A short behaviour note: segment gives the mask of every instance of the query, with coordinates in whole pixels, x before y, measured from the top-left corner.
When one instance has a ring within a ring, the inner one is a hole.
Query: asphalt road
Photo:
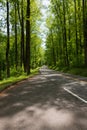
[[[0,130],[87,130],[87,103],[83,101],[86,100],[85,101],[87,100],[87,82],[72,76],[68,75],[47,69],[48,68],[44,67],[40,69],[40,74],[32,78],[23,81],[16,84],[17,85],[12,86],[8,89],[2,93],[0,95]],[[81,100],[65,90],[64,88],[65,88],[85,100]]]

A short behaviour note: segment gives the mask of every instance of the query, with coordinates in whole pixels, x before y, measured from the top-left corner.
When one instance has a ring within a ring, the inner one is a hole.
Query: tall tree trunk
[[[17,3],[15,1],[15,63],[16,69],[17,71],[18,63],[18,57],[17,44]]]
[[[51,34],[52,46],[52,58],[53,60],[52,61],[54,66],[56,66],[56,60],[55,49],[54,42],[52,28],[51,30]]]
[[[7,73],[7,77],[10,77],[10,68],[9,57],[9,53],[10,43],[9,36],[10,38],[9,27],[9,4],[8,0],[7,1],[7,40],[6,53],[6,65]]]
[[[86,0],[84,0],[82,1],[83,7],[83,28],[84,42],[84,50],[85,62],[85,66],[87,66],[87,8],[86,3],[87,5]]]
[[[68,55],[69,59],[68,57],[69,62],[69,66],[70,65],[72,58],[71,54],[72,56],[72,48],[71,35],[71,15],[70,17],[71,13],[70,15],[70,9],[68,1],[66,6],[67,6],[68,19],[68,30],[67,34],[68,44],[69,48],[68,46],[68,51],[69,51]]]
[[[65,65],[69,66],[68,54],[67,45],[67,41],[66,28],[66,18],[65,14],[66,16],[65,11],[65,0],[63,0],[63,16],[64,22],[63,20],[64,25],[63,32],[63,39],[64,45],[64,49],[65,55],[64,53],[65,61]]]
[[[56,6],[53,6],[56,12],[57,16],[57,30],[60,31],[60,29],[59,25],[61,25],[61,29],[62,27],[62,22],[63,24],[61,15],[60,2],[59,4],[57,0],[56,1],[52,0],[53,5],[55,5],[55,1],[56,2]],[[59,40],[56,41],[58,41],[57,44],[58,44],[57,47],[58,51],[57,49],[57,62],[59,59],[60,61],[63,56],[62,46],[63,45],[59,43],[63,43],[61,41],[62,37],[61,32],[59,33],[61,34],[57,33],[58,36],[57,36]],[[59,48],[59,49],[58,50],[58,48]]]
[[[1,74],[2,69],[1,60],[0,63],[0,81],[2,78],[2,72]]]
[[[74,4],[75,12],[75,33],[76,39],[75,37],[76,43],[76,56],[78,62],[78,41],[77,28],[77,15],[76,4],[76,0],[74,0]]]
[[[22,15],[21,26],[21,42],[22,54],[22,61],[24,66],[24,70],[26,73],[26,66],[24,65],[26,65],[25,61],[25,57],[24,44],[24,8],[23,10],[24,1],[22,0],[21,15]]]
[[[25,48],[24,43],[25,45],[24,34],[24,7],[23,9],[24,4],[24,0],[22,0],[21,3],[21,15],[20,12],[19,2],[17,2],[18,14],[21,28],[21,41],[20,54],[20,64],[21,68],[23,64],[24,67],[24,72],[26,72],[26,59],[25,52]]]
[[[26,17],[26,65],[27,75],[31,74],[30,73],[30,0],[27,0],[27,4]]]
[[[78,26],[79,30],[78,28],[79,34],[79,44],[80,54],[82,55],[83,50],[82,43],[82,29],[81,26],[82,28],[81,22],[82,24],[81,19],[81,15],[82,17],[81,10],[81,1],[78,0]]]

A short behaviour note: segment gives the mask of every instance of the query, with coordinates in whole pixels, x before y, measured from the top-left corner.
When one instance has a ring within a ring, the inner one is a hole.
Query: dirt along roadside
[[[12,89],[10,89],[6,90],[0,97],[0,130],[87,130],[87,104],[77,98],[66,91],[63,89],[65,88],[77,94],[80,93],[80,95],[78,96],[85,95],[81,98],[85,98],[86,101],[87,89],[87,84],[82,82],[80,81],[82,80],[76,80],[70,77],[65,76],[61,73],[56,72],[44,67],[45,68],[41,68],[40,73],[41,74],[34,76],[36,77],[31,78],[16,84],[17,86],[18,87],[13,87],[15,86],[14,84]]]

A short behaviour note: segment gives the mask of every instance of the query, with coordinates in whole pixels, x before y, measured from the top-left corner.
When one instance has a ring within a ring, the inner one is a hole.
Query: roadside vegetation
[[[60,71],[74,74],[83,76],[87,76],[87,0],[80,1],[78,0],[73,0],[75,1],[69,0],[51,0],[50,2],[49,15],[46,22],[47,23],[48,31],[46,41],[46,49],[45,54],[46,64],[52,68],[57,70]]]
[[[0,88],[1,90],[7,86],[13,83],[21,80],[26,78],[32,74],[36,74],[31,71],[37,70],[35,69],[45,64],[58,71],[74,74],[83,76],[87,76],[87,0],[80,1],[78,0],[74,1],[68,0],[50,0],[49,6],[46,6],[47,0],[45,1],[44,6],[42,1],[40,0],[6,0],[0,0],[0,84]],[[45,10],[45,14],[42,13],[44,8]],[[44,29],[43,33],[42,34],[43,27]]]
[[[49,66],[49,68],[54,70],[62,72],[71,74],[81,76],[87,77],[87,68],[85,67],[81,67],[83,68],[79,67],[78,68],[74,67],[69,67],[71,68],[65,67],[59,67],[53,66]]]
[[[31,70],[31,74],[29,75],[28,75],[25,73],[19,74],[21,75],[12,76],[9,78],[5,78],[2,80],[0,80],[0,92],[1,92],[5,89],[14,84],[16,84],[16,83],[31,77],[37,74],[38,74],[39,70],[39,68],[35,68],[37,69]]]

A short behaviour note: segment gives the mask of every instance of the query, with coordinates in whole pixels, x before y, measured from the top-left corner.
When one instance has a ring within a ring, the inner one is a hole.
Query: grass
[[[87,68],[72,68],[69,70],[67,70],[68,73],[78,75],[82,76],[87,77]]]
[[[82,76],[87,77],[87,68],[85,67],[77,67],[79,68],[75,67],[69,67],[71,68],[65,67],[56,67],[52,68],[52,69],[62,72],[71,74],[78,75]]]
[[[28,76],[25,74],[21,75],[17,77],[12,77],[14,76],[11,77],[0,81],[0,92],[1,92],[5,89],[14,84],[15,84],[20,81],[24,80],[37,74],[38,74],[38,69],[34,69],[36,70],[31,70],[31,74]]]

